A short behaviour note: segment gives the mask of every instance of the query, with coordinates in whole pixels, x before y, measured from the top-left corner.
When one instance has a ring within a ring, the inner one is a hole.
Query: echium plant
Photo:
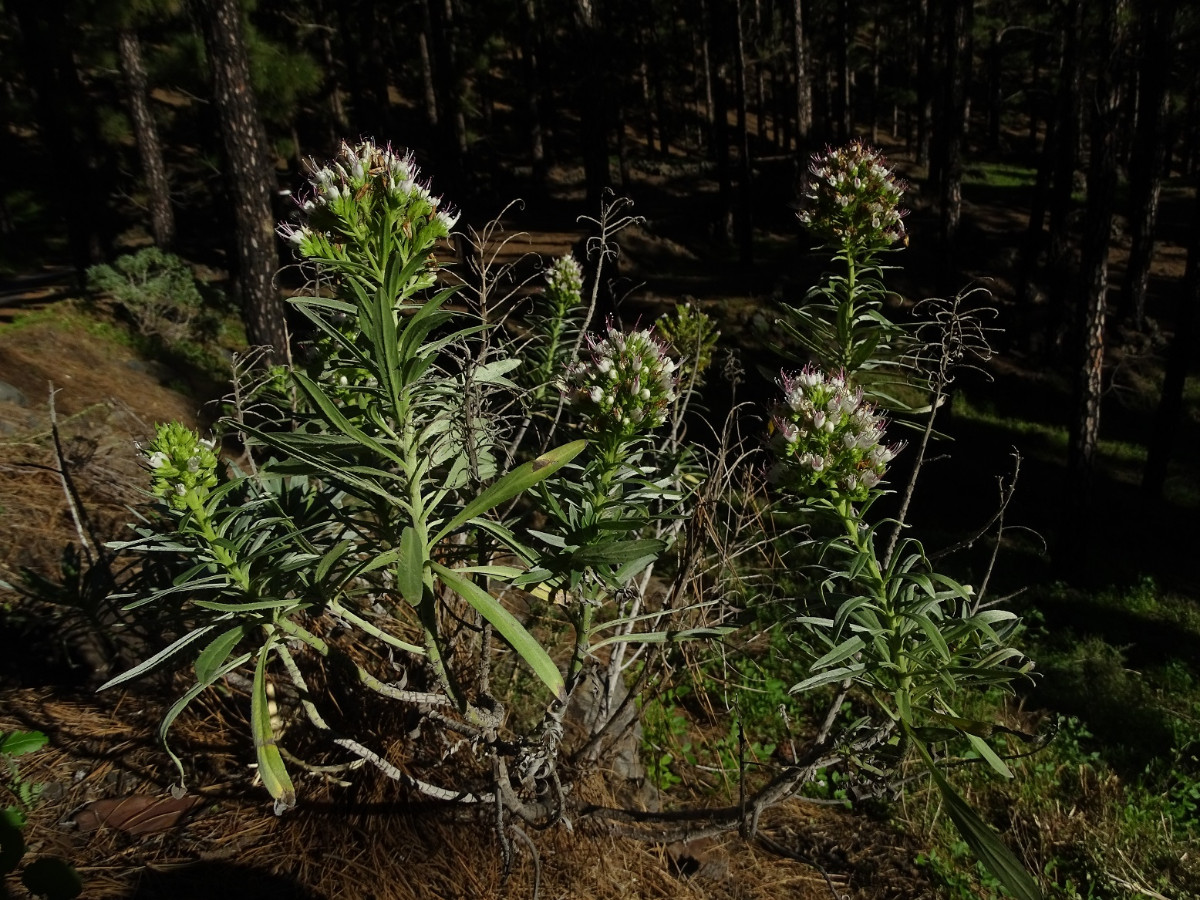
[[[676,397],[676,364],[649,330],[622,333],[610,321],[604,333],[587,335],[585,352],[562,371],[560,386],[581,432],[589,437],[592,449],[554,497],[546,491],[544,508],[554,522],[553,533],[538,535],[549,546],[533,576],[553,587],[576,629],[578,652],[571,666],[574,674],[582,662],[582,642],[622,624],[617,618],[596,623],[597,613],[606,601],[657,558],[666,545],[662,540],[642,535],[663,510],[681,499],[671,483],[670,473],[657,472],[655,456],[645,453],[652,432],[664,424]]]
[[[551,395],[554,382],[561,370],[571,362],[583,315],[583,269],[571,254],[567,254],[556,259],[546,270],[544,292],[537,304],[531,323],[534,330],[530,355],[533,363],[523,377],[532,387],[533,399],[539,403]]]
[[[111,683],[137,675],[195,647],[197,683],[167,715],[163,732],[188,702],[231,670],[252,665],[251,720],[260,776],[280,808],[293,804],[295,791],[267,714],[267,684],[278,676],[308,697],[307,665],[338,661],[368,688],[456,719],[458,730],[493,737],[505,717],[484,679],[472,684],[448,659],[457,636],[449,622],[471,621],[475,635],[505,639],[546,685],[555,704],[565,702],[563,677],[546,649],[488,589],[488,578],[518,576],[525,567],[493,563],[498,551],[522,561],[529,555],[493,511],[553,474],[584,448],[582,440],[548,452],[501,475],[490,462],[494,433],[485,396],[518,361],[499,358],[468,371],[451,349],[472,337],[472,325],[444,307],[453,291],[434,292],[438,266],[431,252],[454,221],[420,181],[411,160],[366,142],[345,147],[333,165],[315,168],[308,195],[301,198],[301,222],[283,228],[304,259],[335,285],[334,296],[299,298],[295,304],[328,344],[319,372],[286,371],[286,383],[305,400],[293,414],[293,430],[238,425],[263,457],[254,476],[235,473],[221,484],[211,446],[178,425],[163,426],[145,456],[172,527],[163,535],[147,531],[133,546],[146,550],[186,549],[193,565],[175,582],[133,602],[161,603],[169,596],[187,596],[196,625],[164,651]],[[407,688],[386,684],[352,652],[356,643],[405,659]],[[380,759],[359,743],[342,744],[372,762]],[[325,727],[317,705],[303,704],[312,723]],[[329,636],[339,630],[349,638],[341,645]]]
[[[884,256],[908,239],[903,219],[908,211],[899,205],[906,185],[888,167],[882,154],[859,141],[813,156],[798,215],[809,234],[820,242],[820,248],[832,253],[832,266],[799,306],[785,306],[784,329],[798,342],[808,360],[828,372],[840,371],[855,379],[873,399],[895,409],[906,409],[905,402],[889,393],[889,385],[906,382],[911,374],[903,359],[912,341],[909,332],[893,323],[885,313]]]
[[[589,340],[585,358],[552,374],[579,411],[579,438],[504,469],[505,423],[498,413],[519,389],[507,376],[520,366],[475,314],[446,308],[454,289],[438,290],[437,245],[454,222],[408,158],[368,143],[343,147],[335,163],[315,167],[296,222],[282,228],[316,282],[333,289],[291,301],[319,334],[323,352],[305,368],[284,368],[280,377],[291,409],[263,425],[241,414],[223,426],[245,437],[257,463],[248,474],[219,463],[215,443],[178,424],[164,425],[144,452],[154,495],[163,500],[161,531],[148,528],[121,548],[184,555],[181,574],[133,599],[130,606],[179,606],[188,625],[168,647],[109,684],[117,684],[181,657],[194,659],[195,683],[166,714],[161,736],[191,700],[235,670],[250,669],[250,721],[259,775],[281,811],[296,802],[295,761],[285,766],[277,720],[269,712],[270,687],[299,701],[298,711],[328,741],[428,797],[469,803],[520,821],[550,821],[563,813],[564,791],[555,770],[566,707],[586,660],[620,628],[620,641],[665,640],[664,634],[643,634],[627,616],[598,614],[611,594],[654,561],[668,543],[642,534],[679,499],[667,477],[639,457],[650,429],[663,422],[675,397],[674,363],[650,334],[612,329]],[[409,745],[407,758],[393,762],[369,747],[370,734],[340,734],[329,722],[337,707],[316,686],[360,687],[407,706],[436,734],[466,737],[480,765],[447,767],[441,745]],[[493,688],[492,667],[525,666],[544,685],[543,715],[515,722]],[[548,613],[566,625],[536,632],[501,599],[514,585],[556,597]],[[578,291],[578,268],[560,261],[550,285],[568,304]],[[547,523],[528,540],[509,517],[538,503]]]
[[[1036,884],[1013,856],[953,789],[936,761],[938,746],[960,744],[1007,778],[1012,774],[987,738],[1005,730],[960,716],[955,707],[964,690],[1007,685],[1033,666],[1011,643],[1019,623],[1013,613],[985,606],[970,587],[937,570],[919,542],[908,537],[879,548],[879,532],[903,528],[903,522],[872,519],[871,508],[886,492],[887,467],[902,447],[886,442],[887,422],[875,404],[865,399],[875,384],[870,374],[887,341],[894,347],[912,339],[882,318],[878,305],[885,289],[876,256],[903,235],[897,187],[878,154],[856,143],[816,158],[803,221],[838,251],[833,259],[843,273],[828,275],[816,292],[829,303],[794,320],[816,360],[801,371],[781,375],[783,398],[774,408],[772,421],[773,479],[793,505],[813,520],[812,548],[816,559],[818,596],[809,600],[790,623],[789,640],[809,662],[809,676],[792,687],[794,694],[831,684],[839,686],[838,706],[849,691],[866,699],[885,718],[887,729],[899,733],[899,751],[916,751],[941,790],[948,812],[968,843],[1011,893],[1025,900],[1040,896]]]

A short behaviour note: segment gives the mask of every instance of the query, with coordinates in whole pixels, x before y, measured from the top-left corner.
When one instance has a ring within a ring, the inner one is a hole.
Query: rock
[[[24,394],[17,387],[0,380],[0,402],[7,402],[24,407],[28,406],[28,401]]]

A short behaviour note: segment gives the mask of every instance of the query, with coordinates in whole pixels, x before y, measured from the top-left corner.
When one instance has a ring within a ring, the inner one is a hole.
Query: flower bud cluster
[[[447,236],[458,220],[458,214],[443,206],[441,199],[432,195],[427,185],[419,180],[420,172],[411,155],[400,156],[390,146],[380,147],[369,140],[353,146],[343,142],[338,156],[325,167],[310,161],[309,187],[299,197],[301,223],[280,225],[280,235],[296,247],[297,255],[335,263],[348,258],[347,245],[362,244],[372,239],[386,225],[399,245],[407,248],[412,255],[425,251],[438,240]]]
[[[888,248],[906,236],[903,217],[908,211],[899,207],[900,198],[906,186],[887,166],[882,154],[859,141],[855,141],[844,147],[827,149],[824,154],[814,155],[809,178],[803,197],[804,202],[798,217],[811,233],[824,242],[833,246],[872,250]]]
[[[864,500],[883,478],[888,464],[903,447],[883,443],[887,422],[872,404],[863,401],[863,391],[848,384],[843,375],[828,375],[810,366],[798,373],[782,375],[780,382],[785,398],[775,406],[773,418],[774,434],[772,443],[779,460],[772,473],[773,479],[803,493],[832,490],[856,502]]]
[[[583,275],[581,267],[572,255],[566,254],[556,260],[546,271],[545,276],[547,284],[546,291],[555,308],[567,309],[580,305],[582,301]]]
[[[214,441],[200,438],[196,432],[177,422],[157,425],[155,440],[143,450],[152,477],[151,490],[155,495],[164,499],[172,509],[181,511],[189,508],[188,498],[200,499],[218,483],[217,472],[218,463]]]
[[[610,323],[604,336],[588,335],[590,353],[568,368],[565,374],[565,387],[579,409],[597,431],[620,440],[627,440],[639,433],[659,426],[666,420],[668,408],[676,396],[676,363],[666,355],[666,349],[647,328],[625,335]]]

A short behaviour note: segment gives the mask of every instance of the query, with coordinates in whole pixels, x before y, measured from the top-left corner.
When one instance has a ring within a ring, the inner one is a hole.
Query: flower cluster
[[[569,309],[582,303],[583,275],[581,267],[572,255],[566,254],[556,260],[546,271],[545,276],[547,284],[546,292],[556,308]]]
[[[588,335],[590,354],[567,368],[565,375],[565,389],[574,399],[579,409],[597,431],[621,442],[660,425],[666,420],[668,407],[676,397],[676,363],[666,355],[666,349],[647,328],[624,335],[611,322],[603,336]]]
[[[459,216],[443,206],[441,199],[433,196],[427,185],[419,181],[420,172],[411,155],[401,156],[389,146],[381,148],[369,140],[354,146],[343,143],[336,159],[324,167],[310,161],[309,189],[299,197],[301,223],[280,225],[280,234],[296,247],[297,255],[335,264],[347,260],[347,245],[368,246],[384,233],[411,256],[424,252],[438,240],[448,236]]]
[[[773,418],[774,432],[773,442],[779,461],[772,473],[773,478],[791,488],[809,494],[831,489],[855,502],[863,501],[882,479],[888,464],[902,447],[883,443],[887,420],[869,403],[864,402],[862,390],[849,385],[843,375],[828,375],[810,366],[796,374],[783,373],[780,382],[785,398],[775,406]]]
[[[908,213],[898,205],[905,186],[886,165],[882,154],[857,140],[842,148],[830,148],[823,154],[814,155],[799,217],[812,234],[825,243],[838,247],[872,250],[888,248],[906,236],[902,217]]]
[[[189,508],[188,498],[199,499],[218,483],[217,472],[218,463],[214,441],[200,438],[196,432],[177,422],[158,424],[154,441],[143,450],[152,475],[151,492],[165,500],[172,509],[182,511]]]

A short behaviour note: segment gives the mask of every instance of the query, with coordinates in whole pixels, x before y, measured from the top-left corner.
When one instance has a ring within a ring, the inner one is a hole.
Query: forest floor
[[[86,636],[94,597],[63,574],[64,547],[120,537],[142,495],[134,442],[148,438],[156,421],[213,419],[212,399],[160,360],[144,357],[120,327],[67,299],[60,274],[51,270],[0,295],[0,377],[10,388],[0,400],[0,580],[16,583],[25,571],[67,585],[51,603],[16,603],[0,622],[0,732],[36,728],[50,735],[50,748],[22,761],[21,777],[47,785],[29,831],[32,850],[74,861],[87,883],[85,897],[106,898],[288,898],[531,897],[538,878],[542,897],[630,898],[850,898],[894,900],[941,896],[928,870],[916,866],[922,842],[883,816],[796,800],[771,811],[762,825],[775,850],[732,835],[699,845],[652,845],[606,835],[587,824],[535,834],[541,871],[521,852],[508,879],[491,830],[441,821],[433,812],[387,802],[385,787],[367,780],[351,795],[332,785],[290,815],[275,818],[252,780],[236,704],[215,700],[176,726],[200,773],[192,796],[176,801],[167,790],[175,774],[153,737],[169,690],[92,691],[105,676],[103,650]],[[1013,335],[982,377],[966,379],[950,419],[958,461],[940,464],[937,489],[917,498],[930,513],[915,520],[931,536],[949,539],[985,521],[996,499],[995,478],[1007,472],[1014,442],[1026,458],[1012,518],[1054,539],[1059,520],[1070,376],[1037,337],[1049,307],[1045,297],[1022,309],[1013,288],[1030,178],[987,166],[968,174],[961,252],[953,265],[919,246],[936,227],[919,200],[909,223],[914,248],[898,257],[897,290],[912,298],[981,282]],[[672,303],[688,297],[716,318],[746,374],[736,400],[766,399],[782,359],[763,350],[779,301],[798,302],[818,267],[787,206],[797,173],[793,163],[763,164],[755,264],[749,270],[707,230],[716,191],[709,170],[682,160],[650,161],[635,169],[630,192],[646,222],[623,233],[619,273],[629,293],[616,308],[626,321],[647,321]],[[1111,526],[1097,529],[1097,583],[1116,583],[1150,575],[1196,601],[1193,519],[1200,504],[1200,475],[1194,455],[1177,454],[1164,503],[1145,501],[1136,490],[1165,339],[1115,334],[1098,483]],[[579,173],[560,171],[557,191],[504,219],[511,242],[498,260],[527,268],[526,252],[550,259],[582,241],[586,229],[576,222]],[[1164,323],[1183,263],[1185,193],[1168,188],[1163,215],[1165,240],[1154,267],[1151,315]],[[1057,572],[1037,541],[1015,542],[1004,589],[1051,582]],[[1200,443],[1200,399],[1193,378],[1188,416],[1177,435],[1180,449]],[[593,774],[578,789],[602,802],[615,788]],[[732,388],[716,385],[709,406],[717,416],[735,400]],[[1114,255],[1113,276],[1119,280],[1124,239]],[[72,514],[72,489],[84,511]]]

